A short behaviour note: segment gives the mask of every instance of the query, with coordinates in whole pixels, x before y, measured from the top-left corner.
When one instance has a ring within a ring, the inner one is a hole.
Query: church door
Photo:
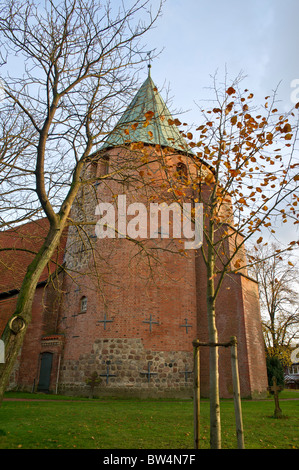
[[[37,390],[40,391],[47,392],[49,391],[50,383],[51,372],[52,366],[52,362],[53,354],[48,352],[44,352],[41,356],[40,370],[40,374],[38,387]]]

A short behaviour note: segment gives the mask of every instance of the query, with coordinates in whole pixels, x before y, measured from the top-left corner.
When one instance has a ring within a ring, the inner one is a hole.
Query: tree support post
[[[245,449],[244,441],[244,437],[242,416],[241,403],[240,392],[239,375],[238,368],[237,345],[237,337],[231,337],[231,363],[232,369],[233,391],[234,402],[235,414],[236,426],[237,444],[239,449]]]
[[[194,406],[194,448],[199,449],[200,424],[200,349],[198,345],[198,341],[195,340],[193,343],[194,349],[194,400],[193,398]]]
[[[200,410],[200,346],[215,347],[231,347],[231,365],[232,369],[233,391],[234,405],[236,426],[237,444],[239,449],[245,449],[244,438],[242,414],[240,388],[238,367],[237,344],[237,337],[231,337],[230,341],[226,343],[201,342],[198,340],[193,340],[194,356],[194,448],[199,450]]]

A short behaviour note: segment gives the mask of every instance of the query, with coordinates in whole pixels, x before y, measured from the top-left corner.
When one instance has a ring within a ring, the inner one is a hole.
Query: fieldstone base
[[[91,385],[87,383],[95,372],[97,373],[97,380],[92,391],[92,396],[124,396],[147,397],[191,397],[193,386],[193,352],[181,351],[156,351],[144,350],[141,338],[136,339],[97,339],[93,345],[90,354],[81,355],[78,361],[64,358],[61,369],[59,385],[59,393],[88,396],[91,394]]]

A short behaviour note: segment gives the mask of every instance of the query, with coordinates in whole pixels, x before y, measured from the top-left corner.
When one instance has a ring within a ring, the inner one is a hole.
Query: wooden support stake
[[[237,443],[239,449],[245,449],[244,440],[243,426],[241,405],[240,390],[239,377],[238,368],[237,345],[237,338],[232,336],[231,341],[231,362],[232,368],[233,390],[234,402],[236,425]]]
[[[196,341],[193,342],[194,350],[194,400],[193,398],[194,404],[194,448],[199,449],[200,424],[200,349],[197,345]]]

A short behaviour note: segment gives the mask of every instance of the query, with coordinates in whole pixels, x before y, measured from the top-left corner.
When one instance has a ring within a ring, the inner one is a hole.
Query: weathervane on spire
[[[150,76],[151,63],[152,59],[151,56],[152,51],[148,51],[150,52],[147,52],[148,60],[148,72]]]

